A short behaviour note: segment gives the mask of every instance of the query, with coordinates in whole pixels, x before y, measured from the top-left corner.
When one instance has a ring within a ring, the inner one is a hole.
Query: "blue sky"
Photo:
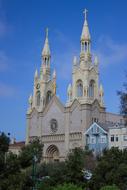
[[[88,19],[89,27],[92,39],[92,49],[93,53],[98,55],[100,60],[100,81],[103,85],[105,93],[105,104],[108,110],[106,111],[118,113],[119,111],[119,99],[116,93],[117,90],[122,89],[122,85],[125,80],[125,72],[127,68],[127,20],[127,0],[17,0],[0,0],[0,121],[0,131],[11,132],[11,137],[15,137],[19,140],[25,139],[26,123],[26,113],[28,102],[28,98],[33,89],[33,77],[36,68],[40,69],[41,59],[41,51],[43,47],[45,36],[45,28],[49,27],[49,38],[52,56],[51,67],[52,71],[56,67],[57,77],[57,92],[62,102],[66,102],[66,90],[69,82],[71,82],[71,72],[73,56],[75,55],[79,56],[80,48],[80,37],[84,19],[83,12],[84,8],[88,8]]]

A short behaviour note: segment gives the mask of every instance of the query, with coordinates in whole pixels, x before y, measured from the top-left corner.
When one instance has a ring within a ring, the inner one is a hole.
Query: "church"
[[[104,92],[102,84],[100,84],[99,79],[99,61],[97,56],[93,57],[92,55],[91,48],[92,42],[87,19],[87,9],[84,12],[85,17],[83,26],[80,38],[80,54],[78,59],[75,55],[73,60],[72,77],[72,83],[68,85],[67,94],[67,100],[65,105],[63,105],[56,93],[56,73],[55,68],[53,73],[51,73],[50,65],[51,61],[51,54],[48,35],[48,29],[46,32],[46,36],[42,53],[42,62],[40,68],[40,73],[36,69],[34,77],[33,94],[29,98],[29,104],[26,116],[27,121],[26,144],[30,142],[34,138],[38,137],[44,145],[43,154],[43,159],[47,162],[52,160],[55,161],[64,161],[69,151],[77,147],[85,148],[86,144],[86,139],[85,132],[94,122],[102,124],[107,127],[111,125],[119,124],[124,121],[121,115],[106,112],[106,108],[104,102]]]

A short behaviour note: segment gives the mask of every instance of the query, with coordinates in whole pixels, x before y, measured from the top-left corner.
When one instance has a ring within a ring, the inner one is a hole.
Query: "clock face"
[[[58,129],[58,127],[56,119],[52,119],[50,125],[51,130],[53,133],[57,133],[56,132]]]
[[[38,83],[36,86],[37,90],[38,89],[40,88],[40,84]]]

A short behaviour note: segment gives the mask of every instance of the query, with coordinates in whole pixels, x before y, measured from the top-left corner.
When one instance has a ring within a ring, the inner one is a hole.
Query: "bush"
[[[62,185],[59,185],[52,190],[82,190],[82,188],[77,186],[78,185],[71,184],[73,183],[67,183],[69,184],[66,183]]]
[[[113,185],[114,186],[105,186],[100,189],[101,190],[120,190],[117,186]]]

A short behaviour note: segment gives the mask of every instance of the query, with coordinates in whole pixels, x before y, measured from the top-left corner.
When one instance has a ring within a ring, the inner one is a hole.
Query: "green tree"
[[[120,98],[120,112],[123,116],[125,121],[126,126],[127,124],[127,82],[126,82],[123,84],[124,90],[118,91],[117,93]],[[127,74],[126,77],[127,79]]]
[[[74,149],[69,153],[65,163],[66,163],[66,170],[67,168],[66,175],[66,180],[67,182],[71,182],[75,184],[81,184],[84,180],[83,175],[83,171],[85,164],[84,155],[84,151],[80,148],[76,148]]]
[[[9,144],[10,140],[8,136],[6,136],[6,134],[2,132],[1,134],[0,132],[0,190],[3,182],[4,177],[5,178],[7,170],[6,163],[7,153],[9,146]]]
[[[0,132],[0,153],[4,153],[8,151],[10,139],[6,134],[2,132],[1,134]]]
[[[31,143],[23,148],[21,152],[18,156],[10,152],[7,152],[8,150],[10,139],[3,133],[1,133],[0,138],[0,190],[28,190],[32,189],[33,183],[31,176],[32,174],[31,170],[32,171],[31,167],[32,163],[33,155],[37,155],[36,156],[38,160],[38,164],[41,159],[42,155],[43,146],[39,141],[38,139],[35,140]]]
[[[121,190],[115,185],[111,185],[113,186],[105,186],[100,189],[101,190]]]
[[[90,170],[92,171],[95,167],[95,160],[92,154],[92,152],[88,151],[89,150],[84,151],[80,148],[76,148],[70,152],[65,162],[49,163],[44,163],[38,166],[37,172],[38,178],[43,179],[41,183],[40,184],[40,189],[43,188],[43,190],[48,189],[50,189],[58,185],[66,183],[72,183],[83,186],[85,185],[84,173],[82,172],[85,170]],[[49,178],[45,178],[45,176],[49,176]]]
[[[109,150],[105,150],[103,156],[100,157],[98,161],[98,163],[93,174],[92,181],[91,179],[90,185],[91,189],[94,190],[99,189],[104,186],[109,185],[116,184],[121,190],[125,190],[127,187],[127,150],[122,150],[124,151],[117,149],[119,148],[113,148]]]
[[[62,185],[59,185],[52,190],[82,190],[82,188],[78,186],[71,183],[68,184],[66,183]]]
[[[20,163],[22,168],[25,168],[31,166],[33,161],[33,157],[36,156],[37,160],[37,162],[40,162],[42,158],[43,149],[43,145],[38,138],[34,140],[29,144],[23,147],[19,155],[19,157]]]

